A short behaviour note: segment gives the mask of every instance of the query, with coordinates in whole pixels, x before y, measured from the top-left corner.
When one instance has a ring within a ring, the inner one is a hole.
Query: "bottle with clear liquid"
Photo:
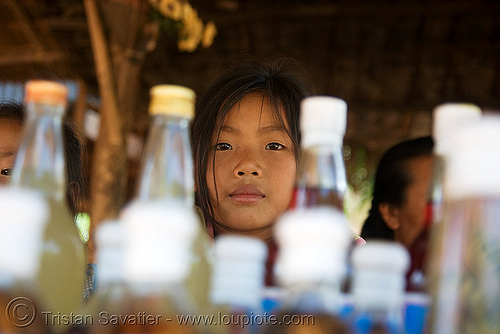
[[[48,204],[49,210],[48,217],[44,231],[42,253],[38,270],[37,281],[41,297],[44,301],[50,324],[54,325],[54,332],[65,329],[55,317],[53,322],[51,315],[76,313],[81,310],[86,258],[85,247],[80,238],[78,230],[71,216],[65,199],[66,193],[65,161],[63,148],[62,121],[67,105],[67,99],[68,89],[63,85],[55,82],[43,81],[31,81],[25,85],[25,103],[27,115],[23,138],[15,160],[11,181],[11,187],[20,188],[42,193]]]
[[[0,189],[0,220],[2,224],[2,232],[0,236],[0,309],[4,312],[0,312],[0,333],[45,333],[50,330],[44,322],[41,312],[45,304],[39,293],[39,288],[37,284],[37,275],[40,256],[43,244],[43,234],[48,215],[48,207],[46,201],[40,193],[6,187]]]
[[[265,261],[267,254],[267,245],[261,240],[250,237],[238,235],[221,235],[215,241],[215,263],[210,296],[214,307],[213,313],[216,325],[211,328],[211,332],[218,333],[257,333],[261,324],[258,320],[263,318],[262,299],[264,285]]]
[[[405,276],[410,264],[410,258],[407,249],[400,244],[394,242],[378,241],[370,241],[365,246],[354,249],[352,254],[353,272],[352,294],[354,303],[354,311],[350,317],[352,334],[406,334],[404,318],[405,290],[406,281]]]
[[[443,235],[440,254],[430,256],[432,268],[436,266],[432,261],[437,261],[443,265],[438,276],[431,276],[431,294],[432,300],[429,329],[429,333],[498,333],[500,329],[500,258],[500,228],[498,224],[500,217],[500,152],[498,144],[500,140],[500,119],[496,116],[484,116],[481,120],[462,127],[454,133],[446,160],[444,183],[444,192],[446,199],[442,220]]]
[[[284,291],[284,298],[280,308],[274,316],[274,321],[263,328],[263,333],[349,333],[347,325],[340,315],[343,304],[343,297],[341,291],[341,286],[347,271],[347,253],[352,240],[345,216],[339,211],[330,207],[320,207],[309,209],[300,209],[288,212],[277,222],[275,234],[279,249],[275,272],[277,279]]]
[[[408,274],[408,291],[428,292],[427,279],[428,271],[438,271],[446,263],[439,263],[436,259],[437,254],[440,253],[439,249],[443,244],[441,239],[445,236],[441,233],[443,224],[441,218],[444,204],[443,183],[446,153],[450,150],[450,139],[455,131],[465,124],[470,124],[480,120],[482,111],[478,106],[472,104],[460,103],[446,103],[436,107],[433,112],[433,128],[434,150],[433,175],[429,191],[428,201],[426,209],[424,226],[422,231],[415,241],[410,247],[411,260],[411,267]],[[429,252],[433,253],[434,262],[437,266],[432,270],[427,268],[427,257]],[[434,246],[436,249],[431,251]]]
[[[194,114],[195,93],[190,89],[185,87],[172,85],[157,85],[150,90],[151,99],[148,112],[152,115],[152,121],[144,152],[135,201],[157,201],[174,202],[189,209],[194,210],[194,183],[193,164],[189,133],[189,124]],[[208,235],[199,222],[197,230],[197,241],[193,245],[194,249],[191,272],[188,281],[189,293],[193,294],[200,309],[204,309],[210,306],[208,292],[210,287],[211,267],[213,260],[212,245]]]
[[[342,152],[343,138],[346,130],[347,114],[347,105],[345,101],[334,97],[324,96],[313,96],[302,100],[301,107],[300,125],[302,137],[301,142],[302,151],[298,167],[293,198],[290,207],[295,208],[303,208],[322,205],[333,206],[343,211],[344,203],[344,197],[347,186],[345,167]]]
[[[158,201],[140,201],[132,203],[122,217],[125,235],[124,258],[125,263],[124,268],[128,302],[119,316],[111,313],[101,314],[99,321],[103,327],[112,324],[115,328],[114,333],[195,333],[206,332],[207,328],[203,321],[198,322],[194,317],[201,315],[192,294],[189,293],[187,282],[191,269],[194,243],[199,223],[195,212],[174,203]]]

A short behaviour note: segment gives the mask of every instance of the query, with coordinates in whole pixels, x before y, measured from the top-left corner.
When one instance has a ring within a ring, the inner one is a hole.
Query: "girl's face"
[[[219,138],[215,135],[212,142],[214,151],[209,154],[207,178],[210,200],[213,207],[215,221],[214,228],[217,233],[234,233],[250,235],[268,240],[272,235],[272,226],[280,215],[287,209],[291,199],[295,180],[296,162],[292,141],[274,115],[269,100],[260,94],[253,93],[246,96],[230,110],[223,122]]]
[[[9,182],[11,171],[14,164],[16,154],[22,138],[22,125],[20,121],[9,119],[0,119],[0,132],[1,136],[0,145],[0,185],[4,185]]]

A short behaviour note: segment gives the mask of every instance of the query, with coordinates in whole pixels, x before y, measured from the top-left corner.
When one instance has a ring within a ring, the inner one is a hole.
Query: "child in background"
[[[23,127],[25,118],[23,105],[18,102],[10,100],[2,100],[0,104],[0,186],[7,185],[10,181],[10,177],[15,160],[15,157],[21,143],[23,135]],[[66,198],[68,208],[74,219],[78,213],[83,212],[83,201],[86,188],[86,174],[83,167],[82,158],[82,146],[73,125],[69,120],[65,120],[62,127],[63,131],[63,141],[66,166],[66,179],[67,183]],[[87,268],[86,279],[84,291],[84,301],[92,295],[94,287],[94,264],[89,264]]]
[[[270,242],[272,238],[274,222],[287,210],[292,196],[300,144],[299,125],[300,101],[309,95],[309,90],[294,73],[286,69],[282,61],[269,66],[253,63],[243,64],[221,77],[213,84],[197,99],[195,116],[191,126],[191,137],[195,169],[195,200],[204,215],[206,231],[213,237],[227,233],[251,236]]]

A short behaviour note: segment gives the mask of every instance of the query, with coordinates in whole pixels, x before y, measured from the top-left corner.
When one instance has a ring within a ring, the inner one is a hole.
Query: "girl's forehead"
[[[256,118],[261,122],[268,123],[272,123],[277,125],[286,124],[286,117],[281,104],[276,103],[266,96],[264,94],[255,92],[247,94],[234,104],[227,112],[223,120],[222,125],[226,125],[230,123],[244,119],[251,120]]]

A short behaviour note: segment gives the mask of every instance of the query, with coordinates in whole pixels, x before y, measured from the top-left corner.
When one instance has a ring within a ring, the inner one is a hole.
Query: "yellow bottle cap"
[[[25,91],[24,102],[28,103],[32,102],[66,106],[67,104],[68,92],[68,88],[64,85],[60,83],[52,81],[38,80],[30,80],[25,85]]]
[[[175,85],[156,85],[150,89],[150,97],[151,99],[149,107],[149,113],[153,115],[157,115],[161,114],[166,115],[172,115],[184,117],[191,119],[194,115],[194,105],[196,96],[194,91],[186,87]]]

